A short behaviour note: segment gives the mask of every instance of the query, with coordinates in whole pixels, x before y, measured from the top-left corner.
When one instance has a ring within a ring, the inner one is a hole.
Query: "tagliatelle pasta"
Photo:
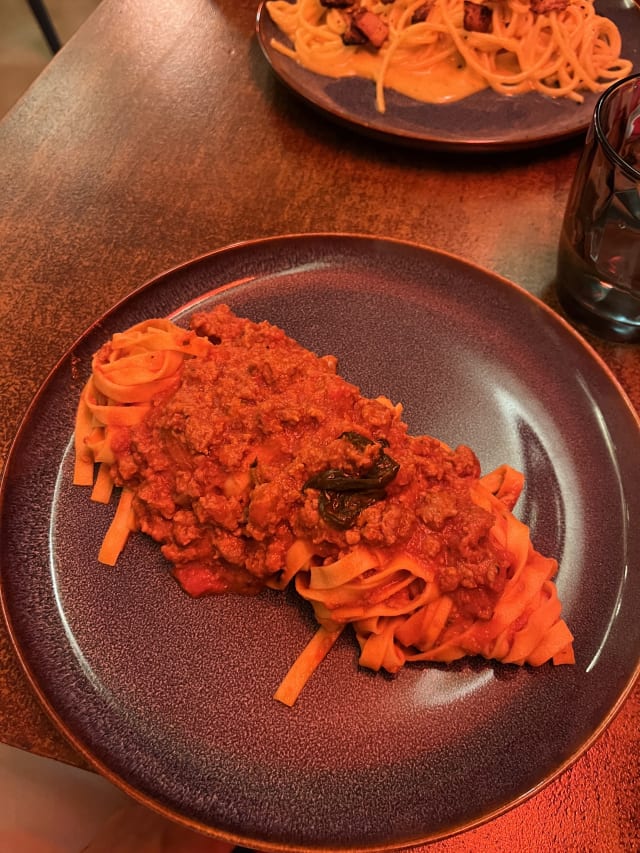
[[[191,595],[234,593],[254,594],[265,588],[283,590],[293,584],[299,596],[312,606],[319,628],[303,650],[293,650],[291,670],[283,676],[274,698],[290,706],[346,627],[352,626],[360,648],[360,666],[395,673],[407,663],[422,661],[450,662],[469,655],[516,664],[573,663],[573,638],[563,618],[554,580],[558,563],[534,550],[528,529],[512,512],[524,485],[522,475],[506,464],[483,477],[473,452],[463,446],[453,449],[429,436],[409,437],[400,406],[383,397],[368,399],[337,374],[334,357],[316,357],[269,323],[251,324],[221,307],[194,317],[188,332],[167,321],[151,320],[112,338],[94,357],[91,376],[80,398],[76,429],[76,484],[92,485],[95,463],[99,463],[93,499],[106,501],[114,485],[122,488],[117,510],[98,559],[113,566],[133,529],[143,531],[158,541],[180,584]]]
[[[164,318],[142,322],[121,333],[117,333],[93,358],[91,376],[83,389],[77,410],[74,437],[75,448],[74,485],[93,485],[92,499],[105,504],[110,500],[114,482],[110,470],[116,458],[111,439],[118,428],[134,426],[142,422],[155,398],[178,386],[184,357],[204,354],[210,346],[208,341],[182,329]],[[116,516],[103,543],[99,558],[101,562],[114,565],[135,523],[131,507],[133,495],[126,488],[122,494]],[[94,463],[100,464],[94,483]]]
[[[289,40],[289,44],[274,38],[271,46],[313,72],[334,78],[360,76],[375,81],[377,110],[385,112],[385,89],[389,88],[420,101],[437,103],[458,100],[488,87],[505,96],[535,91],[551,97],[583,102],[585,91],[599,92],[631,72],[633,63],[621,57],[622,47],[620,32],[611,20],[597,14],[593,0],[403,0],[361,0],[357,2],[324,2],[320,0],[271,0],[265,5],[274,23]]]
[[[314,567],[311,553],[307,564],[295,575],[297,592],[312,603],[320,628],[314,639],[296,662],[276,693],[276,698],[290,706],[295,702],[300,691],[317,666],[319,655],[328,652],[346,623],[352,623],[361,650],[359,662],[363,667],[394,673],[410,661],[450,662],[466,656],[480,656],[506,663],[540,665],[550,660],[557,664],[574,663],[573,636],[560,616],[561,606],[553,579],[557,570],[557,561],[542,556],[533,548],[527,527],[515,518],[510,508],[512,498],[518,496],[524,481],[520,474],[506,465],[478,480],[473,489],[473,499],[495,517],[491,534],[510,557],[512,572],[490,618],[465,624],[447,622],[454,606],[452,598],[440,590],[435,573],[407,554],[389,554],[371,549],[356,548],[333,565]]]

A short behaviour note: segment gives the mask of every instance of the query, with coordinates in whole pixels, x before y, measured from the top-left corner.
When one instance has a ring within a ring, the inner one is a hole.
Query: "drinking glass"
[[[601,337],[612,340],[640,341],[640,73],[613,84],[599,97],[572,185],[564,218],[559,246],[556,288],[559,301],[569,317],[583,323]]]

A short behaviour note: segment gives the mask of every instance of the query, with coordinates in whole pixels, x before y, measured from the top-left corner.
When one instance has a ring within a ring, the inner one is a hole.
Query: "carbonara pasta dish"
[[[238,317],[223,305],[194,316],[188,331],[165,319],[148,320],[114,336],[96,354],[76,412],[74,483],[90,487],[93,499],[107,504],[118,487],[117,509],[100,550],[99,561],[114,566],[132,531],[141,531],[157,541],[179,584],[192,596],[232,593],[248,596],[291,586],[314,612],[318,627],[305,649],[292,649],[291,669],[274,683],[275,697],[289,707],[347,625],[355,631],[362,667],[396,673],[407,663],[418,661],[450,662],[470,655],[516,664],[574,663],[573,637],[563,618],[554,580],[558,563],[534,550],[528,529],[512,512],[523,486],[523,476],[506,464],[482,476],[477,458],[467,446],[452,448],[432,436],[410,436],[400,406],[383,397],[371,399],[338,375],[334,356],[317,357],[268,322],[256,323]]]
[[[274,38],[271,46],[313,72],[335,78],[359,76],[375,81],[377,111],[385,112],[385,89],[392,89],[418,101],[436,103],[458,100],[487,88],[507,96],[533,91],[555,98],[566,98],[581,103],[584,91],[599,92],[632,71],[632,62],[621,58],[621,35],[612,21],[597,14],[592,0],[389,0],[271,0],[265,4],[269,14],[289,43]]]

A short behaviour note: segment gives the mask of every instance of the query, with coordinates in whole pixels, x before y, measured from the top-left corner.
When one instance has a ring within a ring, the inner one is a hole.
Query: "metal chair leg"
[[[27,0],[28,3],[34,15],[52,53],[55,53],[60,50],[61,46],[59,38],[43,0]]]

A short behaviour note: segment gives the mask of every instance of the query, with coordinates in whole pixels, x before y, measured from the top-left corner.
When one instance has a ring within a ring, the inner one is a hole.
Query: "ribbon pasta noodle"
[[[449,662],[471,655],[514,664],[573,663],[573,636],[563,619],[555,583],[557,561],[534,550],[528,529],[512,512],[524,486],[524,476],[506,464],[481,477],[478,460],[467,447],[452,448],[429,436],[409,437],[399,406],[382,397],[368,399],[337,374],[334,357],[317,357],[268,323],[255,324],[234,316],[225,305],[193,318],[190,331],[165,320],[149,320],[113,337],[93,356],[91,374],[82,391],[76,416],[74,484],[91,487],[92,500],[109,503],[114,485],[121,488],[116,511],[97,558],[114,566],[132,530],[144,531],[159,542],[177,580],[190,595],[290,588],[311,605],[319,626],[280,683],[274,698],[290,707],[348,625],[356,632],[361,667],[394,673],[413,661]]]
[[[535,552],[526,526],[510,512],[524,483],[522,474],[505,465],[479,479],[473,488],[473,500],[494,515],[495,521],[491,534],[497,543],[508,552],[511,565],[510,576],[489,620],[447,624],[453,605],[452,598],[440,590],[434,573],[407,554],[389,556],[382,551],[356,548],[332,565],[313,566],[311,550],[307,562],[295,576],[296,591],[311,603],[320,628],[312,641],[296,661],[275,694],[276,698],[290,706],[294,704],[302,688],[319,663],[318,654],[327,653],[346,624],[352,623],[360,648],[360,666],[395,673],[409,661],[425,661],[449,663],[465,656],[479,656],[507,663],[538,666],[549,661],[558,664],[574,663],[573,636],[560,616],[561,606],[553,579],[558,563]]]
[[[114,483],[110,470],[116,458],[111,441],[113,432],[119,427],[130,427],[142,422],[149,411],[153,398],[178,386],[185,357],[205,354],[211,346],[207,340],[181,329],[165,318],[141,322],[122,333],[118,333],[93,356],[91,375],[82,391],[77,410],[74,434],[75,458],[73,481],[75,485],[92,485],[92,500],[104,503],[109,502]],[[122,491],[116,514],[102,545],[98,560],[106,564],[114,565],[136,523],[132,507],[132,493],[126,488]],[[94,462],[99,465],[94,484]]]
[[[289,39],[289,44],[273,38],[272,47],[313,72],[335,78],[358,75],[375,81],[377,111],[385,112],[385,88],[391,88],[417,100],[436,103],[457,100],[488,87],[505,96],[535,91],[554,98],[562,97],[582,103],[585,91],[600,92],[632,71],[632,63],[621,57],[621,35],[613,21],[596,13],[593,0],[445,0],[366,0],[356,3],[324,3],[319,0],[271,0],[265,5],[275,25]]]

